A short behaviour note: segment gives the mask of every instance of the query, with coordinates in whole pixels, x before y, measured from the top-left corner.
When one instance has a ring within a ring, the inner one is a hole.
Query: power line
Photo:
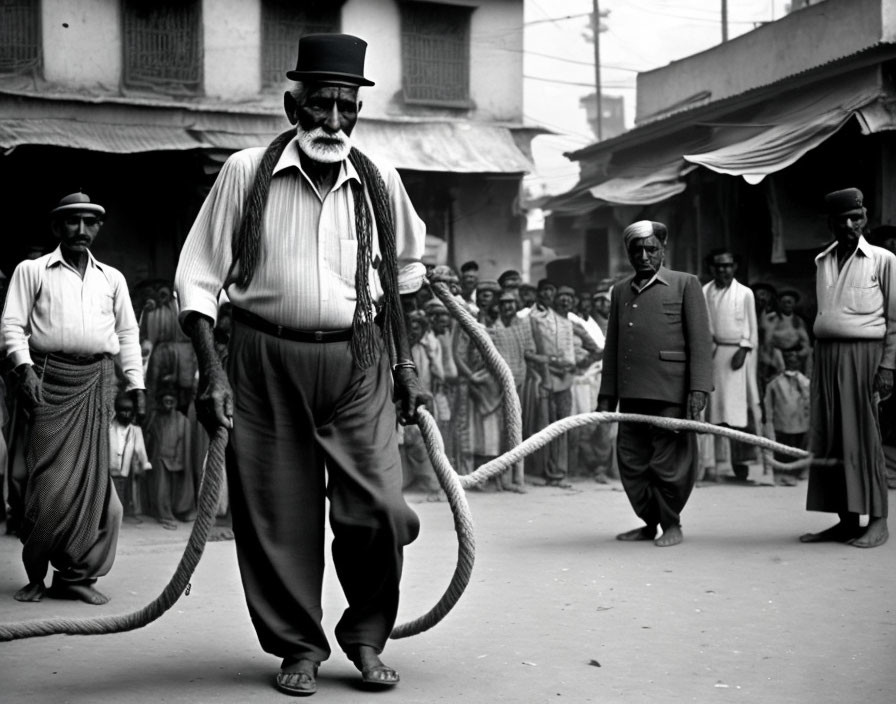
[[[557,21],[580,18],[585,17],[589,17],[591,13],[580,13],[573,15],[569,15],[558,17],[550,17],[538,20],[535,20],[522,23],[526,26],[551,22],[556,24]]]
[[[568,81],[552,78],[535,76],[524,74],[522,78],[557,84],[588,87],[594,90],[596,85],[592,82],[586,82]],[[604,82],[604,85],[613,88],[618,88],[633,89],[636,87],[629,84],[622,83]]]
[[[571,135],[584,140],[586,144],[592,143],[594,139],[593,135],[588,135],[581,133],[568,130],[568,128],[547,122],[528,114],[524,114],[524,118],[543,126],[556,130],[562,134],[545,135],[546,138],[549,137],[553,139],[564,138],[568,139]]]
[[[513,53],[518,53],[546,58],[567,63],[592,67],[594,66],[593,61],[583,61],[524,49],[520,49],[496,47],[486,42],[471,42],[474,44],[482,45],[497,51],[503,51]],[[626,71],[634,73],[638,73],[640,70],[636,68],[603,64],[603,68],[622,71]]]

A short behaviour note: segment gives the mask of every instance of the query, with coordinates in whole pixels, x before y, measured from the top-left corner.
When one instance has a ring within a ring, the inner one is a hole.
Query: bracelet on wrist
[[[393,372],[400,368],[416,370],[416,365],[412,361],[406,360],[402,360],[393,365],[392,368]]]

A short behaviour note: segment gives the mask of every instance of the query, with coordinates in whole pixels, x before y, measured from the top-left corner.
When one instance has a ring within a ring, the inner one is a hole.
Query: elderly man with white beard
[[[345,34],[318,34],[300,39],[297,68],[286,76],[299,83],[283,97],[286,115],[296,128],[281,135],[266,149],[247,149],[227,160],[185,243],[176,275],[182,324],[194,343],[201,367],[197,409],[207,428],[230,428],[227,466],[234,534],[247,605],[263,649],[283,659],[275,684],[287,695],[313,695],[318,667],[331,653],[321,622],[325,529],[325,499],[329,499],[333,561],[349,606],[335,628],[336,640],[368,685],[388,688],[400,679],[379,657],[396,619],[403,548],[417,537],[420,522],[403,498],[393,386],[401,423],[413,423],[426,396],[419,383],[410,352],[400,298],[422,285],[425,230],[394,168],[372,162],[349,142],[360,111],[359,87],[374,85],[363,74],[366,42]],[[232,303],[233,326],[226,373],[214,351],[213,328],[222,287]]]

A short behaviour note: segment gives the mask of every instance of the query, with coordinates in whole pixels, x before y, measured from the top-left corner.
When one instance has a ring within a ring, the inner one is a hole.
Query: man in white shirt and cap
[[[5,348],[20,379],[22,399],[29,413],[25,459],[27,471],[23,517],[17,533],[23,543],[23,559],[29,582],[14,595],[19,601],[40,601],[44,595],[99,605],[109,600],[92,585],[112,568],[123,510],[109,475],[108,431],[116,389],[113,357],[118,356],[139,420],[145,415],[145,395],[138,327],[125,280],[120,271],[98,260],[89,252],[102,226],[105,209],[81,192],[63,197],[51,214],[52,231],[61,243],[52,253],[20,263],[13,273],[0,327]],[[48,591],[43,582],[50,565],[56,569]]]

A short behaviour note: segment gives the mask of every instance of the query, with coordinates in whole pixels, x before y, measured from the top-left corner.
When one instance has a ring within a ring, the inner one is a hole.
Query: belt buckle
[[[320,342],[323,340],[324,334],[322,331],[318,330],[314,332],[314,337],[315,341]]]
[[[276,336],[278,337],[282,337],[283,330],[283,326],[281,325],[277,325]]]

